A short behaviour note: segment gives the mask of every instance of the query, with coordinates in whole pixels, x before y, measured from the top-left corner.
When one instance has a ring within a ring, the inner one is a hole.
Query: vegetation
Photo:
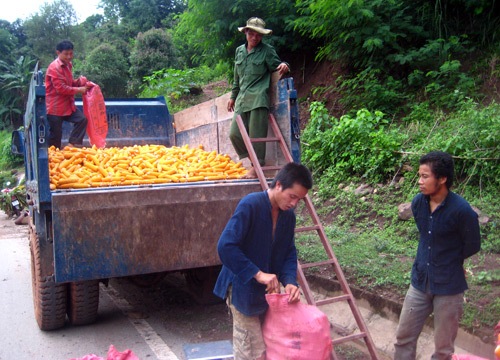
[[[101,0],[103,14],[95,14],[79,23],[73,7],[65,0],[42,5],[32,17],[10,23],[0,19],[0,127],[2,131],[2,179],[19,164],[6,152],[9,132],[22,125],[28,82],[36,60],[44,70],[54,56],[54,46],[66,37],[75,43],[74,74],[83,74],[100,85],[106,97],[165,96],[172,112],[196,102],[196,91],[205,83],[231,77],[235,47],[245,39],[237,30],[251,16],[261,16],[274,33],[264,38],[291,62],[296,75],[307,71],[305,52],[314,54],[317,61],[329,61],[336,64],[335,81],[319,85],[308,94],[309,118],[302,135],[303,160],[314,172],[316,201],[332,245],[351,282],[358,286],[371,290],[389,289],[401,297],[409,284],[409,272],[416,247],[417,234],[413,222],[402,222],[397,217],[396,205],[410,200],[417,192],[415,172],[419,156],[433,149],[448,151],[455,157],[457,174],[455,190],[490,218],[482,228],[483,251],[466,264],[471,288],[462,325],[471,331],[488,330],[500,317],[498,261],[500,250],[499,214],[500,104],[498,91],[500,84],[500,6],[495,0],[424,1],[420,0],[323,0],[269,1]],[[298,238],[301,256],[313,262],[322,252],[306,235]],[[361,184],[370,185],[373,191],[362,196],[352,193]],[[327,101],[337,95],[340,110]]]
[[[389,122],[380,111],[372,114],[366,109],[359,110],[355,117],[345,115],[338,119],[328,115],[323,104],[313,102],[310,107],[311,117],[303,133],[303,161],[315,170],[316,188],[316,200],[322,216],[327,224],[326,231],[332,246],[350,281],[360,287],[374,291],[390,289],[396,299],[402,299],[409,285],[411,268],[416,251],[418,233],[412,221],[404,222],[398,219],[398,204],[410,201],[418,191],[415,175],[419,157],[432,149],[441,149],[454,155],[456,168],[455,191],[465,197],[475,207],[490,217],[490,222],[482,228],[482,252],[466,262],[465,266],[472,291],[467,293],[466,313],[461,324],[470,331],[489,336],[500,315],[499,291],[494,289],[500,282],[499,264],[500,240],[497,215],[500,209],[496,199],[500,194],[498,165],[500,152],[498,139],[500,135],[499,104],[493,102],[487,106],[480,106],[469,99],[463,99],[455,112],[429,112],[429,104],[422,103],[398,122]],[[298,240],[299,253],[308,263],[327,259],[318,239],[302,236]],[[355,195],[354,189],[364,183],[373,186],[375,190],[363,195]]]

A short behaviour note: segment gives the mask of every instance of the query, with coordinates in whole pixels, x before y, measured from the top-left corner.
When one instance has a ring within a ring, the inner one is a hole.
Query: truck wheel
[[[65,323],[66,317],[67,284],[55,284],[53,276],[42,276],[42,272],[40,244],[36,231],[30,225],[30,246],[31,260],[32,282],[32,287],[35,317],[40,329],[46,331],[57,329],[63,327]]]
[[[217,304],[223,301],[222,299],[213,294],[213,289],[216,281],[221,269],[221,266],[212,266],[200,268],[190,269],[186,271],[185,276],[189,293],[191,294],[196,302],[203,305]]]
[[[68,299],[67,312],[69,320],[72,325],[86,325],[95,322],[97,315],[99,300],[99,280],[91,280],[89,281],[73,282],[69,284]]]

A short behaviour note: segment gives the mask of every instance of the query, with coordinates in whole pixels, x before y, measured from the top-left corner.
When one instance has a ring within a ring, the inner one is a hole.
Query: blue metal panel
[[[106,147],[119,146],[127,146],[153,144],[161,144],[170,147],[173,143],[173,127],[169,112],[164,97],[157,98],[137,99],[105,99],[108,128],[108,133],[106,139]],[[72,129],[72,124],[65,122],[63,124],[63,144],[65,144]],[[83,105],[81,100],[75,102],[77,106],[83,111]],[[84,145],[90,146],[87,135],[84,139]]]

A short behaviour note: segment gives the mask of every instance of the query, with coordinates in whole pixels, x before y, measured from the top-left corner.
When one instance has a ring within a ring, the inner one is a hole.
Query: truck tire
[[[86,325],[95,322],[97,316],[99,300],[99,280],[91,280],[89,281],[73,282],[69,284],[68,293],[67,316],[68,314],[69,322],[73,325]]]
[[[34,226],[30,225],[30,246],[31,260],[32,282],[32,287],[35,317],[40,329],[44,331],[54,330],[63,327],[66,319],[67,284],[55,284],[53,276],[42,276],[42,271],[40,241],[34,229]]]
[[[221,266],[210,266],[206,267],[190,269],[185,272],[185,276],[188,290],[194,299],[198,304],[205,305],[217,304],[223,301],[222,299],[213,294],[213,289],[216,281],[221,269]]]

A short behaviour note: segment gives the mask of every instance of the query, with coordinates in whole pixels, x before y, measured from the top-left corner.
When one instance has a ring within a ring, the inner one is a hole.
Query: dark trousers
[[[246,128],[250,138],[266,138],[268,133],[269,119],[269,109],[262,107],[250,111],[241,113],[241,117]],[[237,112],[235,113],[231,122],[229,137],[231,142],[240,160],[241,159],[248,157],[248,152],[236,121]],[[253,147],[256,153],[258,159],[261,166],[265,165],[266,147],[266,143],[262,142],[260,143],[254,143]]]
[[[49,147],[53,145],[57,148],[61,148],[62,131],[62,127],[63,121],[67,121],[73,123],[73,129],[70,135],[68,142],[72,144],[77,144],[81,145],[86,132],[87,120],[82,111],[77,108],[75,112],[68,116],[63,116],[47,115],[47,118],[49,126]]]

